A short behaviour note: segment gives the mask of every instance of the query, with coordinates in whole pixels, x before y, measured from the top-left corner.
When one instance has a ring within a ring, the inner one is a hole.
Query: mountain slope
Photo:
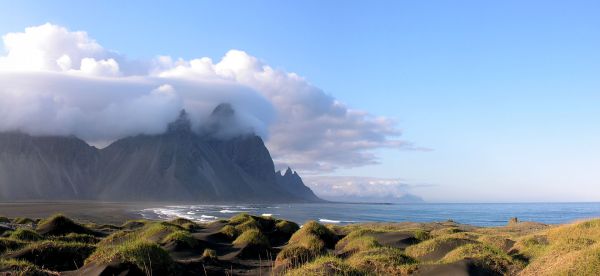
[[[89,177],[95,174],[99,153],[97,149],[88,145],[81,140],[73,137],[60,137],[56,136],[36,137],[24,134],[11,132],[9,133],[0,133],[0,198],[17,200],[22,199],[63,199],[86,198],[88,194]]]
[[[215,123],[207,130],[193,131],[187,114],[183,111],[177,120],[169,125],[165,133],[157,135],[141,135],[121,139],[100,150],[88,145],[83,141],[74,137],[36,137],[19,133],[0,133],[0,200],[39,199],[94,199],[110,201],[170,201],[275,203],[280,202],[315,202],[320,201],[295,173],[292,180],[275,173],[273,161],[261,138],[255,135],[223,136],[219,124],[228,121],[234,112],[230,105],[219,105],[211,117]]]

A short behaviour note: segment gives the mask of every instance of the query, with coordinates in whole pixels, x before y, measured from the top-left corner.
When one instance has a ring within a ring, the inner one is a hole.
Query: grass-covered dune
[[[546,225],[538,223],[513,221],[502,227],[476,227],[453,222],[421,223],[372,223],[341,226],[321,224],[312,220],[301,226],[293,222],[274,218],[240,214],[229,219],[203,224],[181,218],[169,221],[131,220],[118,225],[87,223],[78,222],[59,214],[46,218],[16,218],[0,217],[0,274],[17,275],[600,275],[600,219],[583,221],[562,225]]]

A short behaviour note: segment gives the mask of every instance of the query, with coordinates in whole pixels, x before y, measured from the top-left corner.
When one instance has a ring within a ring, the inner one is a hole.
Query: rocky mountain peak
[[[188,113],[183,109],[182,109],[177,119],[168,125],[167,132],[190,132],[191,130],[191,122]]]
[[[235,115],[235,111],[230,103],[221,103],[212,111],[211,116],[211,117],[222,118],[229,118],[234,116]]]

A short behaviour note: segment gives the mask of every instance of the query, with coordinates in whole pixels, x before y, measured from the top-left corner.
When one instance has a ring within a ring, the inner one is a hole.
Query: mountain
[[[0,138],[0,199],[40,199],[44,198],[63,199],[70,199],[83,197],[87,192],[85,184],[89,184],[89,176],[95,174],[97,161],[99,160],[99,153],[97,149],[74,137],[35,137],[19,133],[1,133]]]
[[[293,171],[289,167],[283,174],[279,170],[275,175],[277,182],[282,187],[287,191],[292,194],[299,195],[303,198],[312,199],[310,200],[318,201],[319,199],[312,191],[312,190],[305,185],[300,177],[297,172]]]
[[[141,135],[119,139],[102,150],[91,146],[78,138],[53,136],[37,137],[21,133],[10,132],[0,133],[0,200],[36,200],[81,199],[113,201],[181,201],[214,203],[231,202],[273,203],[280,202],[322,202],[302,181],[296,173],[283,175],[275,171],[272,159],[261,138],[255,135],[234,135],[227,128],[235,112],[227,103],[217,107],[210,117],[207,127],[194,131],[187,114],[183,110],[177,120],[170,124],[165,133],[157,135]]]

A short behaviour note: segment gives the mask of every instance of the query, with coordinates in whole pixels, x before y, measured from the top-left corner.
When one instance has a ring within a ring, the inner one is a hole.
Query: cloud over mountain
[[[373,163],[377,160],[372,150],[384,147],[393,148],[408,147],[407,143],[396,138],[401,134],[390,118],[374,116],[367,112],[350,108],[296,74],[275,69],[255,57],[238,50],[231,50],[219,61],[203,58],[186,60],[163,56],[144,61],[129,60],[126,56],[104,48],[84,31],[74,32],[60,26],[45,24],[28,28],[24,32],[10,33],[3,36],[5,54],[0,55],[0,117],[0,131],[19,130],[33,134],[75,135],[90,142],[101,143],[136,134],[155,134],[165,130],[169,122],[175,119],[182,107],[188,111],[195,127],[200,127],[217,104],[227,101],[235,107],[238,133],[253,131],[264,138],[276,162],[281,166],[288,165],[303,171],[329,171],[341,166],[350,167]]]

